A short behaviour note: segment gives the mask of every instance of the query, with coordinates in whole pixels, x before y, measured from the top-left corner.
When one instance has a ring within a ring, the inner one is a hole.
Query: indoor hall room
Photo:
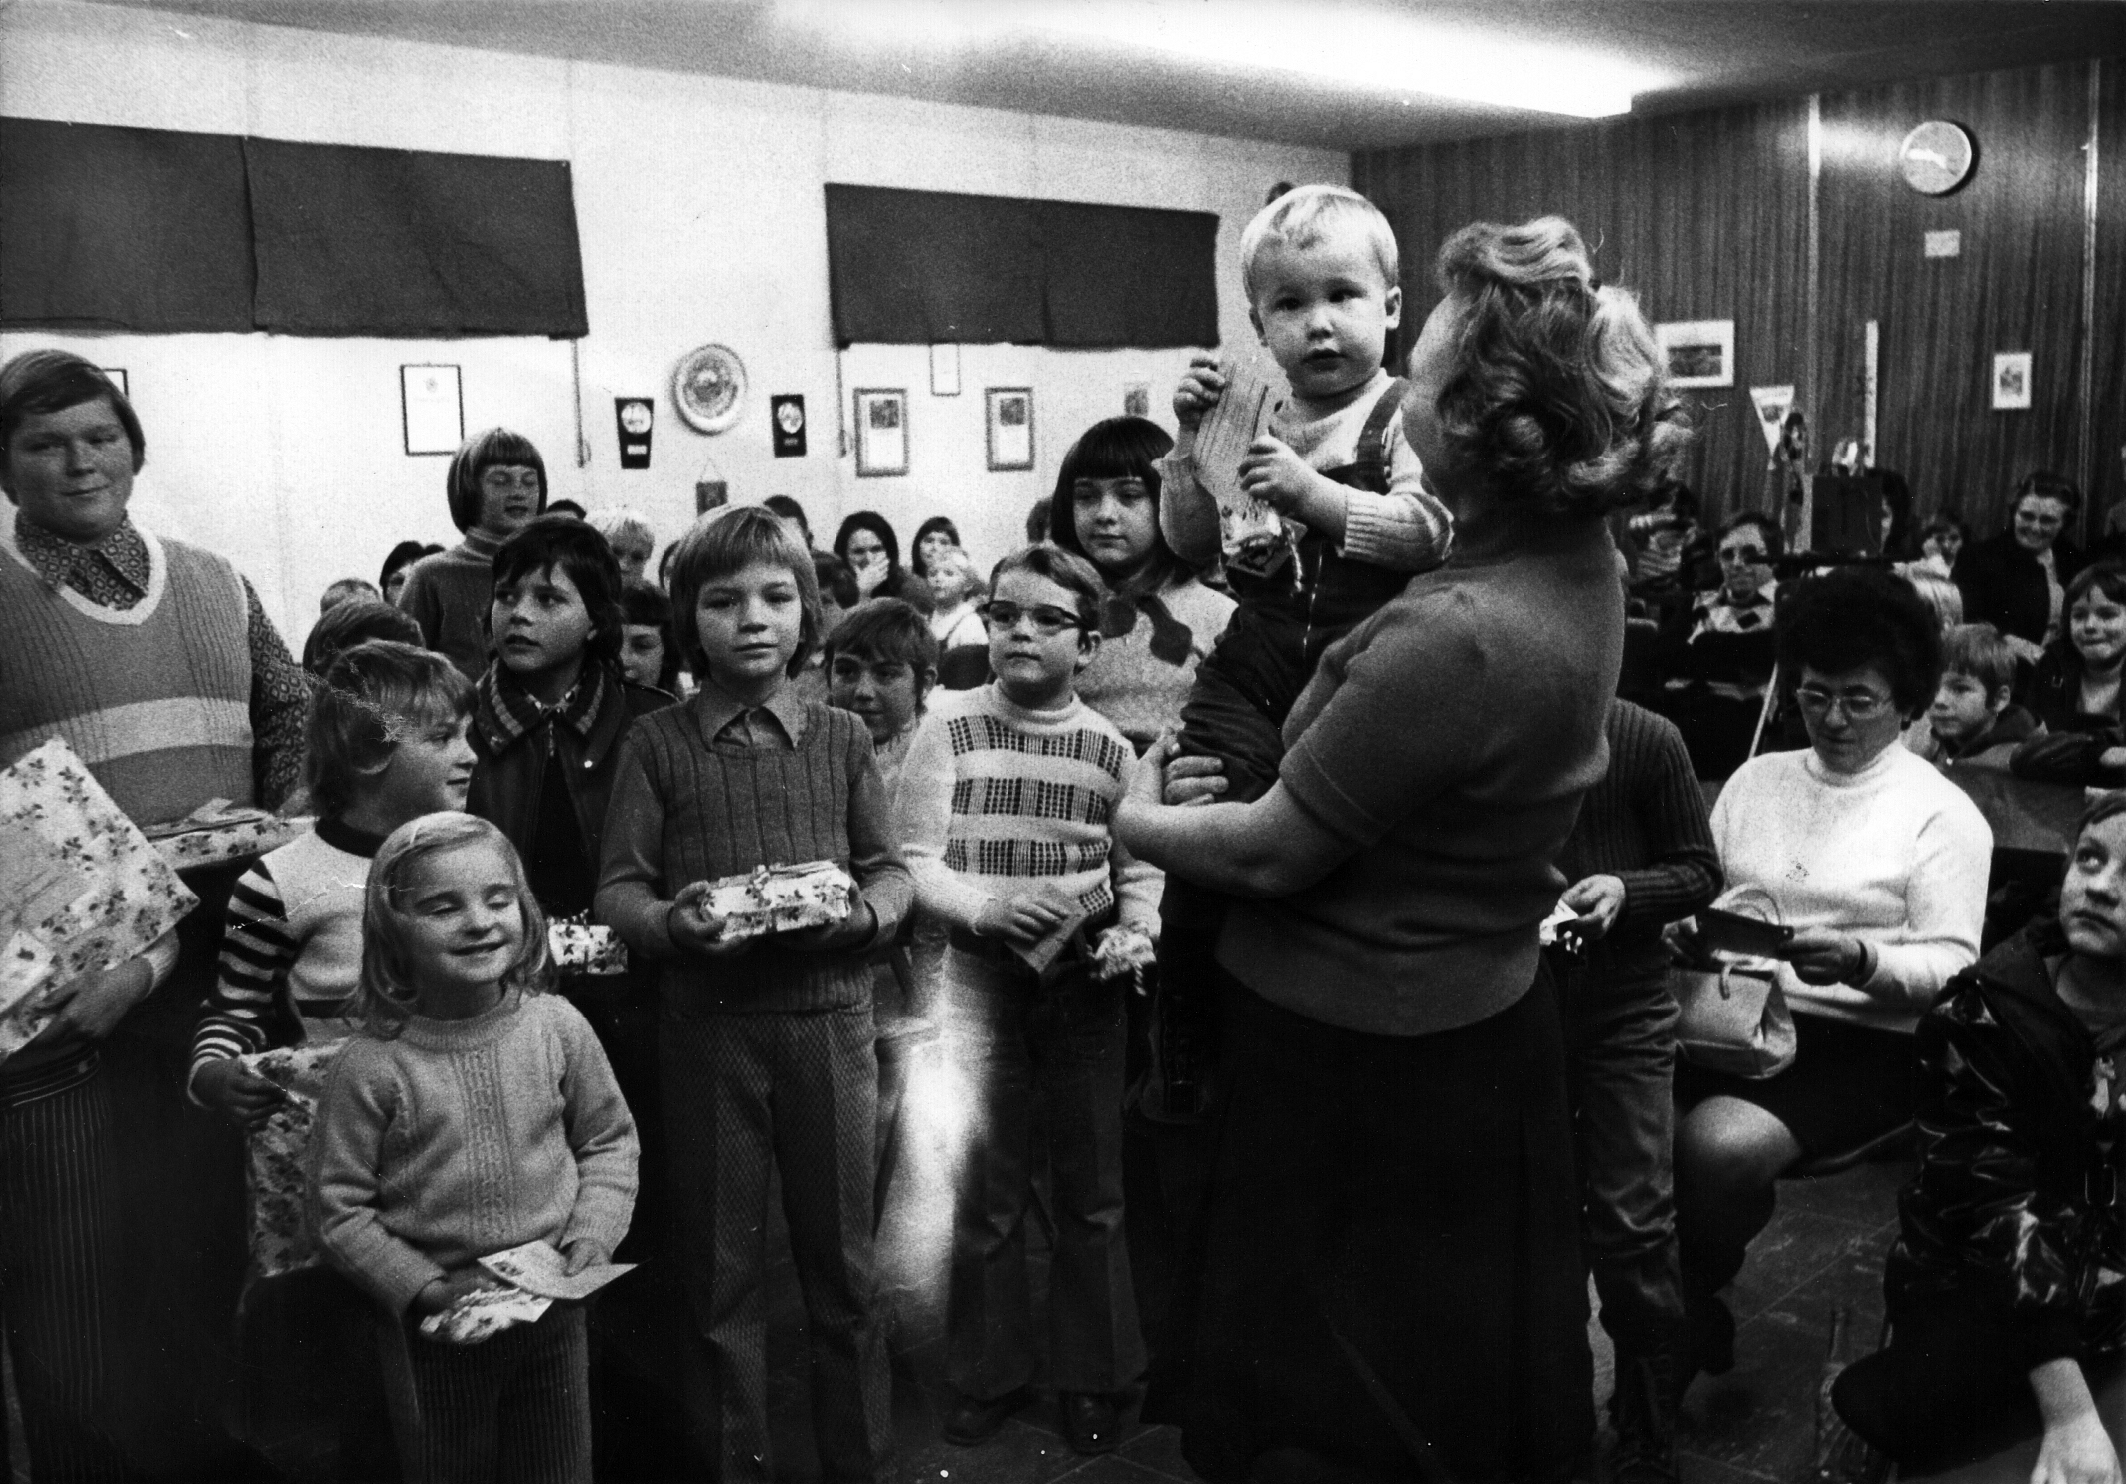
[[[1465,1480],[2118,1482],[2126,1424],[2126,712],[2126,8],[2106,0],[241,0],[13,0],[0,8],[0,702],[0,1282],[8,1458],[17,1480]]]

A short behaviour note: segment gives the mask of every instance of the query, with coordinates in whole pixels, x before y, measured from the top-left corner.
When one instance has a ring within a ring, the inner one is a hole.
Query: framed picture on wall
[[[986,388],[986,411],[988,468],[992,471],[1030,470],[1034,467],[1032,389],[1023,387]]]
[[[1993,410],[2026,410],[2032,408],[2032,353],[2028,352],[1997,353],[1993,358],[1991,406]]]
[[[407,456],[454,455],[465,439],[460,366],[444,364],[408,364],[401,367],[403,420],[405,449]]]
[[[858,389],[854,391],[856,475],[864,477],[907,475],[909,465],[907,414],[907,393],[905,389]]]
[[[1682,388],[1707,387],[1730,387],[1734,385],[1734,322],[1730,320],[1660,323],[1655,326],[1656,339],[1663,352],[1671,386]]]

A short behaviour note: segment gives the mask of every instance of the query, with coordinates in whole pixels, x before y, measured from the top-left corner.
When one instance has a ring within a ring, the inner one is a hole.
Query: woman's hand
[[[1791,964],[1802,983],[1814,985],[1857,984],[1866,975],[1868,956],[1865,944],[1855,936],[1820,927],[1798,928],[1779,956]]]
[[[248,1131],[257,1131],[286,1100],[286,1094],[277,1084],[247,1069],[235,1058],[221,1058],[204,1063],[193,1076],[191,1087],[202,1103],[218,1111]]]
[[[2017,635],[2005,634],[2001,636],[2009,648],[2019,658],[2034,665],[2043,658],[2044,650],[2040,644]]]
[[[1589,941],[1603,939],[1613,927],[1625,904],[1626,888],[1621,879],[1613,875],[1597,874],[1575,883],[1562,895],[1561,903],[1579,914],[1573,922],[1563,925],[1563,929]]]
[[[1193,429],[1199,425],[1204,415],[1221,400],[1226,381],[1215,355],[1200,353],[1192,357],[1189,369],[1178,384],[1173,397],[1173,408],[1178,422],[1183,429]]]
[[[723,935],[726,919],[708,909],[709,882],[695,882],[680,891],[668,910],[666,925],[673,942],[684,951],[715,957],[735,956],[745,951],[751,940],[725,941]]]
[[[891,562],[882,550],[865,554],[860,563],[852,563],[853,575],[861,596],[865,598],[872,596],[891,571]]]
[[[1165,770],[1164,801],[1169,806],[1197,806],[1217,802],[1231,787],[1224,776],[1225,762],[1217,757],[1188,755],[1172,757]]]

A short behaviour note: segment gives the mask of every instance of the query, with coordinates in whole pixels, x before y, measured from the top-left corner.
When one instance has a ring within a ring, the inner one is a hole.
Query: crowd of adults
[[[2065,865],[2068,900],[1985,959],[1991,832],[1975,805],[1905,734],[1938,706],[1946,629],[1986,623],[2013,651],[2012,697],[2043,724],[2005,759],[2015,772],[2095,787],[2126,783],[2120,676],[2126,643],[2126,534],[2085,555],[2065,538],[2080,504],[2072,482],[2039,472],[2017,486],[2007,530],[1973,542],[1950,516],[1913,526],[1910,492],[1888,499],[1864,560],[1794,552],[1785,509],[1739,512],[1701,536],[1693,497],[1669,474],[1684,430],[1630,298],[1595,284],[1575,239],[1511,260],[1476,238],[1442,255],[1443,300],[1414,343],[1401,429],[1454,520],[1453,553],[1330,651],[1287,721],[1277,782],[1257,799],[1227,802],[1218,768],[1172,755],[1193,679],[1236,609],[1215,574],[1180,560],[1161,527],[1160,470],[1174,440],[1139,417],[1095,424],[1064,458],[1038,537],[1093,564],[1109,594],[1077,692],[1146,756],[1116,836],[1171,878],[1248,903],[1187,949],[1216,986],[1213,1007],[1134,1006],[1129,1230],[1148,1337],[1197,1467],[1212,1477],[1428,1478],[1442,1448],[1466,1477],[1565,1478],[1594,1432],[1583,1260],[1591,1158],[1576,1141],[1570,964],[1537,933],[1569,885],[1565,940],[1589,951],[1633,901],[1628,868],[1568,884],[1555,867],[1610,760],[1617,689],[1673,720],[1718,802],[1687,827],[1709,842],[1723,906],[1781,929],[1766,975],[1795,1015],[1787,1056],[1767,1073],[1685,1062],[1644,1159],[1638,1257],[1673,1296],[1632,1344],[1646,1371],[1620,1387],[1665,1442],[1632,1478],[1673,1478],[1673,1418],[1692,1376],[1734,1364],[1735,1326],[1721,1299],[1794,1167],[1915,1123],[1925,1163],[1892,1269],[1898,1325],[1974,1313],[2020,1348],[1985,1375],[2039,1418],[2058,1480],[2119,1480],[2090,1431],[2083,1375],[2126,1344],[2118,1198],[2094,1194],[2126,1121],[2108,1080],[2091,1105],[2082,1083],[2118,1062],[2126,995],[2075,966],[2126,960],[2118,795],[2094,806]],[[214,800],[275,810],[300,799],[307,706],[332,658],[369,639],[419,642],[477,682],[493,661],[496,551],[553,503],[538,449],[500,428],[467,442],[447,477],[455,547],[394,546],[376,579],[336,583],[298,662],[227,559],[139,526],[126,509],[149,439],[124,393],[78,356],[35,350],[0,367],[0,481],[15,509],[0,527],[0,766],[59,734],[135,822],[162,826]],[[231,1139],[179,1091],[234,871],[192,877],[202,907],[144,954],[59,987],[52,1027],[0,1066],[0,1277],[28,1454],[36,1480],[230,1472],[228,1316],[242,1277]],[[827,615],[895,597],[927,616],[947,686],[988,680],[983,576],[946,516],[923,522],[908,549],[881,515],[857,511],[812,558]],[[681,623],[652,573],[658,532],[629,510],[588,512],[621,571],[628,678],[683,695]],[[1991,1112],[1956,1078],[1985,996],[2014,993],[2047,1023],[2066,1082],[2041,1094],[2020,1065],[1997,1072]],[[1913,1422],[1912,1383],[1886,1359],[1841,1391],[1841,1415],[1869,1444],[1910,1461],[1945,1443]],[[1186,1073],[1185,1023],[1209,1045],[1216,1089],[1178,1117],[1141,1089]],[[1709,917],[1678,910],[1668,935],[1676,964],[1733,971]],[[2025,1246],[1962,1218],[1958,1180],[1981,1185]],[[1992,1144],[1998,1123],[2042,1095],[2067,1106]],[[1942,1382],[1938,1355],[1922,1374],[1968,1400],[1977,1358]],[[1663,1100],[1676,1040],[1659,1029],[1650,1044]]]

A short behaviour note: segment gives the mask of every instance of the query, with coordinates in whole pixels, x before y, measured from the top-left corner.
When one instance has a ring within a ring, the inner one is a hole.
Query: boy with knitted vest
[[[1117,1442],[1116,1396],[1136,1380],[1145,1362],[1122,1226],[1121,1120],[1125,1034],[1121,976],[1101,977],[1125,942],[1147,952],[1158,930],[1159,872],[1131,859],[1111,837],[1110,818],[1137,765],[1132,747],[1111,723],[1076,699],[1073,681],[1097,651],[1105,588],[1090,563],[1048,544],[1024,549],[997,565],[984,615],[994,682],[934,699],[907,757],[897,800],[897,823],[922,906],[952,924],[947,984],[976,1083],[975,1146],[967,1155],[958,1199],[948,1313],[948,1374],[959,1396],[944,1425],[948,1441],[982,1442],[1023,1402],[1035,1359],[1023,1231],[1031,1184],[1030,1111],[1037,1082],[1044,1097],[1057,1223],[1049,1302],[1049,1360],[1068,1440],[1079,1452],[1105,1452]]]

